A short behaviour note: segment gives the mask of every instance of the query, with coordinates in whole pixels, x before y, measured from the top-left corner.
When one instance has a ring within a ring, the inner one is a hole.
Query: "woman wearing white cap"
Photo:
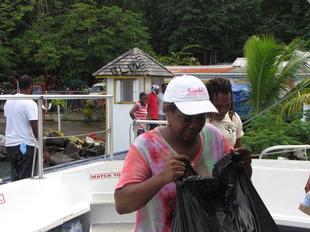
[[[135,232],[159,232],[170,231],[171,222],[175,208],[176,190],[175,179],[184,175],[186,161],[190,161],[194,168],[194,170],[202,176],[210,176],[215,163],[224,156],[224,154],[230,152],[231,147],[226,143],[221,134],[213,125],[205,125],[205,114],[208,112],[218,112],[209,100],[209,96],[206,87],[198,78],[191,76],[181,76],[173,79],[168,85],[164,97],[164,107],[169,125],[164,127],[159,127],[154,130],[144,133],[135,140],[127,155],[121,175],[115,191],[115,198],[116,208],[119,213],[130,213],[137,210],[136,223]],[[242,155],[241,167],[250,175],[251,173],[251,159],[249,154],[244,148],[239,150]]]

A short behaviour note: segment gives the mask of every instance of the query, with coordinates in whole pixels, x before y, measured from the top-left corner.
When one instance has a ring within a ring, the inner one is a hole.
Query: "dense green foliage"
[[[151,1],[141,0],[132,1],[124,0],[106,0],[102,1],[90,0],[70,0],[66,1],[54,0],[2,0],[0,4],[0,78],[4,79],[11,75],[18,76],[23,73],[28,73],[34,76],[42,76],[46,79],[52,78],[61,80],[78,79],[85,81],[91,81],[91,74],[109,61],[132,47],[136,46],[156,57],[166,64],[211,64],[219,62],[230,62],[243,55],[243,45],[249,37],[255,34],[273,34],[277,40],[287,43],[298,37],[302,37],[309,42],[310,30],[310,4],[305,0],[279,0],[275,1],[257,0],[220,1],[216,0],[196,0],[192,1],[184,0],[155,0]]]
[[[191,50],[203,65],[215,62],[230,62],[234,61],[236,57],[243,55],[243,45],[251,35],[258,34],[272,34],[281,41],[287,44],[297,37],[302,37],[309,40],[310,34],[310,4],[305,0],[279,0],[275,1],[259,0],[240,0],[236,1],[230,0],[221,1],[215,0],[170,0],[140,1],[139,6],[144,14],[151,33],[151,43],[156,52],[162,55],[167,55],[172,52],[178,52],[188,45],[197,45],[200,47]],[[135,2],[133,8],[138,9],[137,1],[117,1],[120,2]]]
[[[188,1],[172,0],[168,1],[167,14],[162,24],[166,25],[162,32],[167,35],[168,46],[166,49],[169,51],[177,51],[190,44],[199,45],[199,48],[194,50],[195,54],[200,59],[202,63],[215,63],[216,61],[225,62],[233,61],[236,57],[241,55],[242,47],[247,38],[256,32],[256,28],[252,26],[258,23],[259,0],[221,1],[216,0],[202,1]],[[251,17],[247,17],[250,13]]]
[[[30,73],[35,76],[42,75],[46,77],[51,76],[56,76],[63,79],[80,79],[87,80],[91,75],[96,70],[119,54],[133,47],[137,46],[150,53],[151,49],[148,42],[150,37],[146,27],[142,25],[143,20],[142,15],[129,11],[125,11],[116,6],[107,7],[98,5],[92,1],[87,1],[90,3],[75,3],[71,4],[56,1],[52,1],[55,5],[45,5],[41,6],[42,1],[29,1],[27,10],[22,10],[16,19],[10,23],[6,20],[7,25],[2,25],[3,30],[1,39],[0,54],[3,54],[0,64],[8,74]],[[7,5],[14,5],[14,2],[9,3],[4,3],[0,4],[0,9],[7,9]],[[21,22],[23,26],[16,25]],[[12,59],[4,59],[6,57]]]
[[[292,144],[296,145],[301,144],[310,144],[310,122],[302,122],[299,117],[293,118],[290,123],[286,123],[282,121],[277,120],[277,115],[272,113],[268,113],[258,117],[256,120],[252,121],[247,129],[243,138],[243,145],[253,152],[253,154],[258,154],[263,150],[269,147],[277,145],[285,145]]]

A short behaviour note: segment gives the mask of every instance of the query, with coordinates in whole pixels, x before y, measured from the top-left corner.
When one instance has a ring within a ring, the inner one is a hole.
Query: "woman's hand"
[[[185,172],[185,162],[189,162],[189,158],[187,156],[183,155],[174,155],[170,157],[166,165],[166,166],[160,174],[159,172],[159,176],[165,185],[173,181],[179,177],[183,176]]]
[[[252,161],[250,151],[244,148],[238,148],[234,150],[240,154],[240,162],[238,163],[238,167],[240,167],[251,179],[252,171],[251,163]]]
[[[165,185],[169,183],[179,177],[184,175],[185,169],[185,162],[189,160],[187,156],[181,155],[173,155],[168,159],[165,167],[162,172],[149,178],[141,183],[137,183],[129,184],[120,189],[115,189],[115,204],[117,212],[121,214],[134,212],[134,211],[139,209],[149,202],[152,197]]]

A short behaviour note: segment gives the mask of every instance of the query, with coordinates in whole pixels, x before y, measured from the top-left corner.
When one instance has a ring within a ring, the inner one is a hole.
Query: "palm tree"
[[[293,41],[287,46],[279,43],[272,36],[252,36],[246,43],[244,49],[247,60],[247,75],[251,90],[251,98],[255,113],[257,113],[272,105],[282,96],[287,92],[287,81],[290,79],[295,79],[298,71],[303,70],[309,70],[309,66],[307,62],[310,58],[310,54],[298,51],[304,41],[297,39]]]
[[[279,105],[278,110],[278,116],[280,120],[286,116],[289,116],[295,113],[299,112],[303,110],[303,105],[307,104],[310,105],[310,79],[307,79],[299,83],[288,92],[286,96],[287,97],[285,101]]]

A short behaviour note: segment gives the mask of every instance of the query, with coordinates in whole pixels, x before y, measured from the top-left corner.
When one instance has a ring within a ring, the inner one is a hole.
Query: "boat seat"
[[[93,192],[92,195],[90,206],[89,221],[90,224],[97,225],[101,225],[101,224],[114,226],[112,225],[117,224],[122,225],[125,224],[134,224],[135,220],[135,213],[121,215],[117,213],[115,209],[114,194],[113,192]],[[113,230],[115,231],[113,232],[117,231],[119,230]]]

